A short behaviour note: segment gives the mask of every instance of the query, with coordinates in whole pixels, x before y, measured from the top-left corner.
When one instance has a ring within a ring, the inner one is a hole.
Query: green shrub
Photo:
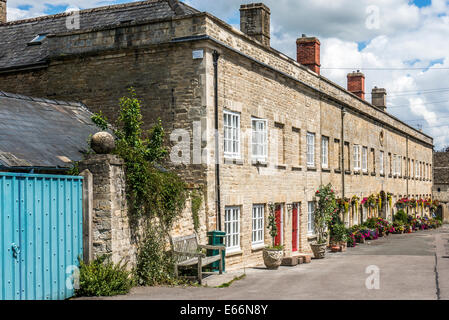
[[[348,231],[344,224],[340,223],[332,226],[331,233],[331,241],[336,242],[347,242],[348,240]]]
[[[403,224],[407,224],[408,222],[408,217],[407,213],[403,210],[398,210],[398,211],[394,216],[394,220],[395,222],[399,222]]]
[[[143,243],[139,249],[136,270],[137,284],[144,286],[150,286],[166,284],[173,285],[178,283],[174,273],[174,265],[172,255],[168,252],[165,251],[165,243],[164,239],[157,236],[154,232],[149,232],[146,237]]]
[[[115,264],[111,261],[109,256],[104,255],[87,264],[80,260],[80,277],[79,282],[80,288],[76,292],[76,296],[109,296],[127,294],[132,287],[134,283],[132,276],[132,272],[126,270],[126,263],[122,265],[121,263]]]

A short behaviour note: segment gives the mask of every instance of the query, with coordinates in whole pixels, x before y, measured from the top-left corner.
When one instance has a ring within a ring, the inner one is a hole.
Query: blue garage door
[[[8,173],[0,173],[0,300],[62,300],[74,295],[73,280],[73,273],[78,265],[78,257],[82,257],[82,188],[83,178],[78,176],[62,176]]]

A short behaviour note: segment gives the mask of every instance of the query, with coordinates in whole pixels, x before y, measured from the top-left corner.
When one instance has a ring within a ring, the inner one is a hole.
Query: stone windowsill
[[[292,167],[291,170],[294,171],[302,171],[302,167]]]
[[[252,160],[252,165],[255,166],[266,167],[268,166],[268,162],[266,161],[256,160]]]
[[[256,244],[258,245],[253,245],[251,249],[253,253],[254,252],[259,251],[265,248],[265,244]]]
[[[381,175],[379,176],[384,178],[385,176],[385,174],[379,174]]]
[[[358,170],[354,170],[353,174],[355,175],[359,175],[362,173]]]
[[[345,174],[350,175],[351,175],[351,171],[349,170],[345,170]]]
[[[229,257],[243,254],[243,251],[240,249],[235,249],[237,250],[233,250],[229,252],[227,250],[226,254],[226,257]]]
[[[317,171],[317,168],[315,167],[307,167],[307,171],[317,172],[315,171]]]
[[[326,173],[330,173],[331,171],[331,169],[327,168],[322,168],[321,171]]]
[[[275,168],[278,169],[282,170],[286,170],[287,166],[286,164],[278,164],[280,165],[276,165]]]
[[[367,171],[364,171],[363,174],[364,175],[366,176],[369,175]]]
[[[243,165],[243,159],[239,158],[224,157],[224,164],[228,164]]]
[[[341,169],[334,169],[334,173],[341,174],[342,170],[341,172]]]
[[[376,176],[376,172],[372,172],[371,175],[372,176]]]
[[[393,177],[391,173],[390,175],[389,173],[388,178],[392,178]]]

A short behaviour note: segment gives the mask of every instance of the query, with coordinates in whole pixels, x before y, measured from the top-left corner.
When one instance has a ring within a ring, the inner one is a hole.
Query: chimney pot
[[[386,90],[387,89],[374,87],[372,90],[372,104],[377,107],[384,111],[386,111],[386,106],[387,108],[386,102],[386,98],[387,94]]]
[[[0,0],[0,24],[6,23],[7,21],[7,0]]]
[[[240,8],[240,30],[244,33],[251,37],[255,38],[256,40],[269,47],[270,45],[270,10],[267,6],[262,3],[251,3],[253,4],[241,5]]]
[[[297,39],[297,62],[307,67],[316,73],[320,75],[320,41],[315,37],[307,37],[303,33],[302,37]]]
[[[361,99],[365,99],[365,78],[364,74],[357,70],[357,72],[353,72],[348,74],[347,77],[347,90],[356,95]]]

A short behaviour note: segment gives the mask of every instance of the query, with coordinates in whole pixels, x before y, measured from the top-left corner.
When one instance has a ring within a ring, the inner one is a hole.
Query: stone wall
[[[315,238],[307,232],[307,204],[315,199],[315,193],[321,184],[332,183],[339,198],[343,195],[342,173],[345,181],[344,197],[356,195],[362,198],[381,191],[394,193],[393,203],[401,197],[431,197],[431,181],[432,149],[427,146],[383,125],[378,121],[348,108],[344,117],[342,139],[341,108],[338,104],[327,101],[289,80],[228,50],[222,50],[219,62],[219,133],[223,132],[223,110],[240,113],[241,143],[241,159],[221,165],[222,201],[222,213],[229,206],[240,207],[241,249],[227,256],[227,269],[255,265],[261,262],[262,248],[251,246],[253,204],[263,204],[267,215],[269,202],[281,204],[283,212],[283,240],[285,255],[297,254],[292,252],[292,211],[288,210],[287,204],[300,203],[300,226],[299,253],[311,253],[309,242]],[[267,119],[268,128],[268,162],[262,165],[255,165],[251,159],[251,118]],[[353,151],[354,144],[368,147],[368,169],[366,173],[354,170]],[[419,178],[407,173],[407,158],[427,164],[427,178]],[[306,132],[315,133],[315,167],[309,168],[306,163]],[[209,100],[213,99],[212,49],[207,51],[207,80]],[[321,164],[321,137],[329,138],[329,165],[324,169]],[[401,156],[402,170],[398,175],[390,174],[389,154]],[[349,158],[345,155],[345,168],[341,171],[341,145],[334,143],[342,140],[349,145]],[[345,217],[348,224],[361,221],[362,212],[356,213],[351,212]],[[384,175],[380,174],[379,152],[384,151]],[[209,166],[209,182],[213,186],[214,166]],[[271,240],[265,230],[265,243],[269,244]],[[213,115],[213,105],[208,105],[208,114]],[[214,193],[210,193],[209,203],[213,201]],[[392,213],[389,207],[387,216],[391,219]],[[225,157],[221,151],[220,160]],[[362,214],[366,220],[366,211]]]
[[[123,160],[113,155],[89,155],[86,160],[80,161],[79,166],[80,170],[89,170],[92,174],[93,178],[92,191],[92,225],[91,229],[92,239],[92,253],[94,258],[106,254],[111,254],[112,261],[116,263],[123,259],[123,262],[128,262],[128,268],[135,266],[136,260],[136,251],[137,247],[129,221],[126,201],[125,186],[125,178],[123,164]]]
[[[424,162],[428,172],[432,172],[432,139],[366,102],[273,49],[252,41],[250,37],[208,14],[198,14],[191,17],[71,33],[49,37],[53,55],[46,69],[11,73],[0,75],[0,90],[64,100],[81,101],[94,111],[102,110],[112,122],[117,116],[119,98],[126,95],[129,87],[134,87],[143,105],[142,112],[146,130],[160,117],[167,132],[167,141],[172,147],[179,141],[168,141],[171,133],[184,128],[189,134],[191,156],[184,164],[172,165],[193,188],[205,187],[205,200],[200,215],[201,226],[199,234],[202,244],[206,239],[206,232],[217,228],[215,197],[214,86],[213,49],[221,53],[218,70],[219,134],[223,133],[223,109],[238,112],[241,116],[242,144],[241,159],[234,163],[221,163],[221,209],[223,218],[226,206],[238,206],[241,210],[240,227],[241,250],[227,256],[227,270],[261,263],[262,247],[252,248],[252,204],[264,204],[266,216],[269,202],[282,204],[283,212],[283,240],[286,255],[292,255],[292,214],[287,205],[300,202],[300,226],[299,253],[310,253],[309,241],[314,239],[307,232],[307,203],[314,200],[315,191],[321,184],[332,183],[339,196],[365,196],[382,191],[394,193],[394,201],[403,196],[426,197],[431,195],[432,176],[416,177],[409,172],[409,160]],[[95,185],[95,172],[102,177],[97,184],[97,195],[111,200],[98,200],[96,218],[98,223],[117,228],[120,232],[100,228],[96,232],[97,252],[109,252],[114,248],[126,255],[126,249],[135,250],[135,246],[127,241],[128,233],[120,202],[113,205],[112,197],[115,185],[100,186],[104,181],[112,177],[123,179],[114,160],[106,158],[104,164],[97,163],[91,159],[85,160],[92,165]],[[250,146],[251,116],[267,119],[269,138],[282,143],[269,143],[269,160],[264,165],[254,165],[249,155]],[[355,171],[352,157],[354,144],[369,147],[367,173]],[[174,235],[193,233],[190,202],[175,227]],[[315,166],[309,169],[306,164],[306,132],[315,133]],[[329,137],[329,167],[321,167],[321,141],[323,136]],[[390,174],[391,168],[390,154],[401,156],[402,171],[399,175]],[[351,213],[346,217],[348,224],[361,219],[361,212]],[[195,127],[201,134],[200,148],[192,144]],[[379,173],[379,151],[384,151],[384,176]],[[201,49],[205,57],[194,60],[192,53]],[[342,108],[346,109],[343,128],[341,122]],[[348,145],[341,160],[341,145]],[[185,38],[206,35],[209,39]],[[265,229],[265,244],[271,242]],[[194,165],[194,158],[199,156],[200,162]],[[106,214],[108,210],[115,212],[113,216]]]
[[[434,158],[434,173],[433,171],[434,183],[432,192],[433,194],[433,198],[441,203],[441,207],[443,218],[444,223],[449,223],[449,152],[435,152],[433,156]]]
[[[0,0],[0,24],[8,22],[7,21],[7,5],[6,0]]]

